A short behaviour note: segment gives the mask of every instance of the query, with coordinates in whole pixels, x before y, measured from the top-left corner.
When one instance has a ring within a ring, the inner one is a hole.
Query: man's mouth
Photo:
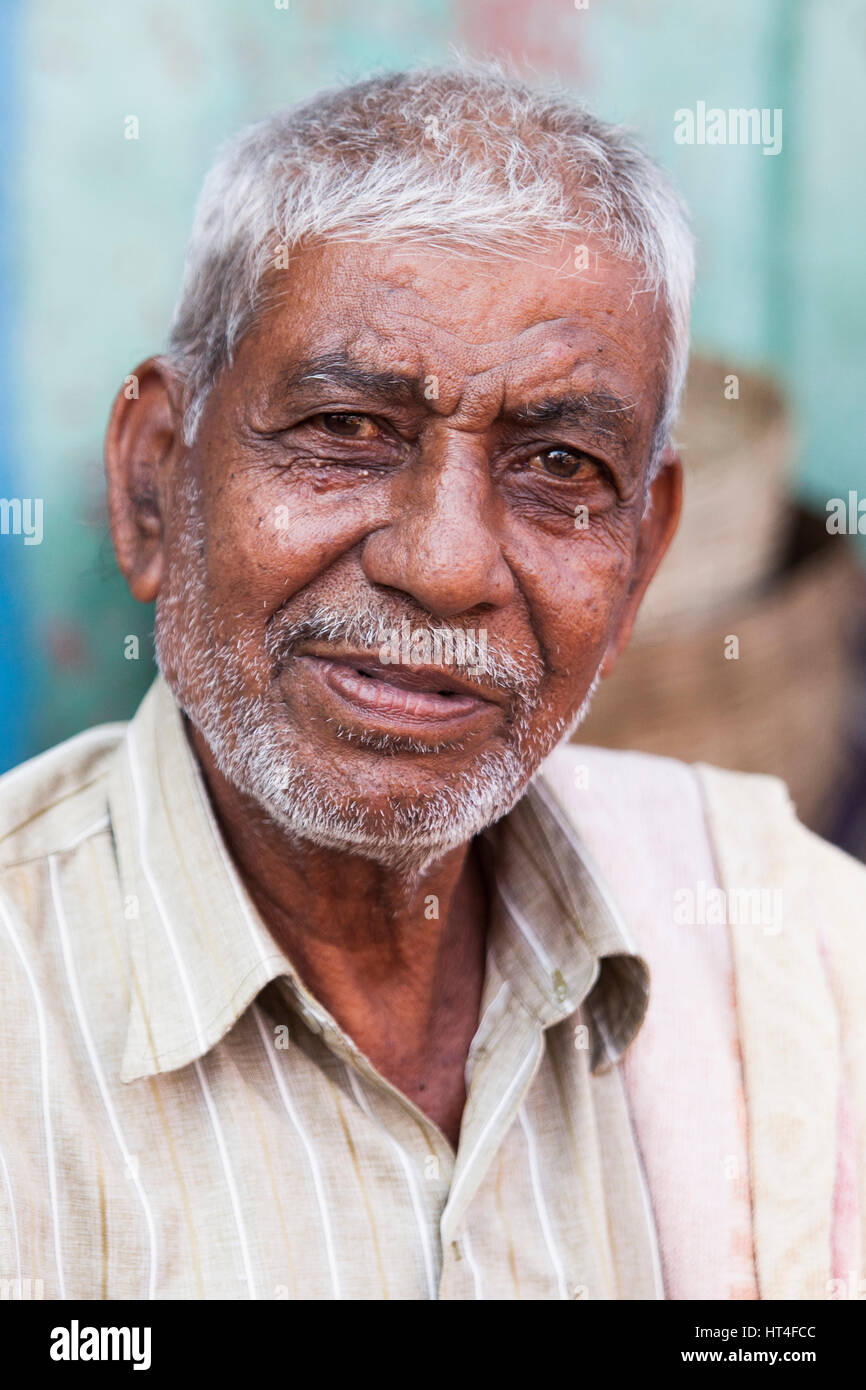
[[[501,692],[484,690],[452,670],[437,666],[407,666],[385,665],[367,653],[325,652],[306,649],[296,653],[296,661],[343,704],[364,715],[368,724],[395,733],[407,728],[422,734],[424,726],[464,723],[492,713],[505,702]]]

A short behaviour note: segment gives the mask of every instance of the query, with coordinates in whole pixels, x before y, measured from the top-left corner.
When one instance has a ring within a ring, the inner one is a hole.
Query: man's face
[[[662,385],[663,325],[648,296],[632,296],[634,270],[599,254],[593,270],[575,274],[567,248],[529,260],[467,258],[407,249],[332,244],[302,252],[269,284],[269,307],[210,393],[190,457],[179,456],[163,512],[156,640],[162,668],[222,772],[287,830],[386,860],[460,843],[513,805],[541,760],[575,721],[605,659],[626,636],[639,598],[675,524],[676,489],[661,475],[648,514],[646,469]],[[433,658],[415,633],[432,628],[471,631],[480,645],[462,665]],[[379,649],[395,628],[404,640],[385,661]]]

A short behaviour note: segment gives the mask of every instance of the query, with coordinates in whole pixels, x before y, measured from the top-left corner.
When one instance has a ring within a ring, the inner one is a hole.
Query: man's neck
[[[455,1147],[465,1098],[463,1077],[467,1052],[477,1025],[484,976],[487,900],[484,876],[472,844],[463,844],[429,865],[419,877],[401,873],[353,853],[322,847],[286,834],[219,773],[199,733],[188,728],[222,832],[246,888],[275,941],[291,961],[302,981],[382,1075],[439,1125]]]

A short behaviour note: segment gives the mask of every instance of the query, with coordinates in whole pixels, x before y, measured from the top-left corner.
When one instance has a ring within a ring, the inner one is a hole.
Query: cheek
[[[537,591],[534,606],[534,625],[541,641],[551,679],[571,687],[592,678],[615,631],[631,573],[631,555],[623,546],[604,539],[582,537],[565,546],[556,545],[548,559],[548,577],[542,589]]]
[[[234,611],[267,615],[317,578],[362,538],[370,526],[367,510],[350,497],[323,499],[308,492],[278,483],[245,488],[227,484],[206,514],[205,551],[209,587],[221,602],[230,602]]]

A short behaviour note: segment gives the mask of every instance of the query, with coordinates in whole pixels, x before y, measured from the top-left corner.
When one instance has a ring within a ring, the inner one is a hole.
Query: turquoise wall
[[[136,361],[163,347],[196,191],[216,144],[240,125],[331,82],[351,78],[372,67],[448,60],[454,45],[476,54],[510,54],[538,75],[555,74],[584,96],[601,116],[633,124],[674,173],[692,208],[699,245],[699,280],[694,313],[694,344],[737,366],[768,366],[785,380],[800,429],[798,490],[822,511],[827,497],[866,487],[866,371],[864,227],[866,5],[849,0],[730,0],[724,5],[683,0],[593,0],[582,10],[568,0],[467,4],[388,0],[365,6],[343,0],[290,0],[287,11],[266,0],[87,0],[7,0],[2,191],[10,210],[0,262],[5,308],[3,402],[6,427],[0,494],[45,498],[44,543],[24,548],[20,537],[0,537],[5,672],[0,687],[0,767],[96,721],[128,716],[150,678],[152,613],[130,601],[114,569],[103,521],[101,441],[112,396]],[[680,146],[673,139],[675,110],[707,106],[783,108],[783,149],[775,158],[752,146]],[[136,664],[122,657],[126,635],[139,635],[143,655]],[[125,119],[138,117],[140,139],[124,139]]]

